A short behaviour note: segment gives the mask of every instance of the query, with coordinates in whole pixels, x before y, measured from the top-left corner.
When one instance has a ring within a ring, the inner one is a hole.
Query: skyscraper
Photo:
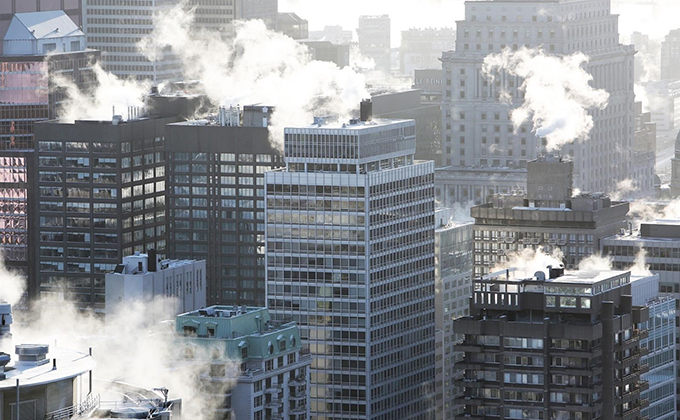
[[[165,53],[157,60],[151,60],[139,51],[137,45],[142,39],[152,33],[155,27],[155,19],[158,14],[169,9],[178,4],[178,0],[139,0],[117,1],[85,0],[83,7],[83,27],[86,34],[88,47],[102,51],[102,61],[104,69],[117,76],[126,78],[131,77],[140,80],[163,81],[181,79],[181,62],[175,55]],[[198,14],[203,13],[203,8],[198,8]]]
[[[662,80],[675,80],[680,79],[680,29],[676,29],[670,31],[661,44],[661,66],[660,70],[661,72],[660,76]]]
[[[168,252],[174,259],[206,259],[209,304],[248,305],[265,306],[265,253],[264,172],[283,165],[280,151],[270,142],[268,124],[273,107],[247,106],[242,109],[221,109],[222,119],[181,122],[168,125],[165,146],[167,152],[168,202],[171,207],[168,218],[171,234]],[[232,120],[227,122],[227,114]]]
[[[435,297],[434,260],[434,162],[415,161],[415,123],[411,120],[371,120],[364,102],[362,119],[343,124],[326,122],[319,117],[312,126],[285,129],[285,169],[265,173],[266,201],[267,302],[274,319],[298,321],[302,339],[308,343],[313,356],[311,410],[313,419],[434,419]]]
[[[38,278],[37,286],[41,294],[67,293],[83,306],[103,310],[105,293],[104,278],[126,256],[154,248],[163,256],[166,251],[165,155],[163,150],[166,124],[177,121],[178,117],[123,120],[115,115],[111,121],[46,122],[36,125],[38,190],[31,202],[38,207],[39,233],[39,252],[34,261]]]
[[[391,46],[391,21],[389,15],[366,15],[359,17],[359,25],[357,30],[359,47],[361,54],[375,61],[375,68],[389,73],[391,66],[391,60],[390,56]]]
[[[468,188],[469,195],[459,200],[475,199],[474,191],[480,187],[468,179],[470,171],[478,171],[481,177],[488,168],[525,168],[528,161],[536,158],[540,140],[533,134],[531,123],[525,123],[515,132],[509,113],[523,102],[520,79],[506,75],[491,82],[481,71],[482,62],[488,54],[499,53],[505,49],[540,48],[548,54],[563,55],[582,52],[590,58],[585,68],[593,77],[592,87],[606,90],[610,95],[608,108],[592,112],[594,123],[589,140],[565,146],[562,153],[573,157],[575,185],[583,191],[612,191],[619,182],[630,177],[634,132],[633,60],[635,52],[632,46],[619,44],[618,15],[611,14],[610,1],[573,0],[512,2],[497,0],[465,2],[465,20],[458,21],[456,49],[443,54],[442,59],[446,82],[442,114],[444,128],[442,142],[444,164],[453,175],[448,178],[451,186]],[[509,93],[513,98],[510,104],[499,99],[501,92]],[[497,194],[501,186],[492,178],[487,183]],[[476,201],[483,202],[487,197],[482,197]]]

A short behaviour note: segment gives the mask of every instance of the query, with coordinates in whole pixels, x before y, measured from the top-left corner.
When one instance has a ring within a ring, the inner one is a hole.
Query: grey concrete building
[[[540,140],[533,134],[531,124],[525,124],[515,131],[508,113],[522,103],[521,80],[515,77],[502,77],[491,83],[481,71],[483,60],[489,53],[498,53],[506,49],[517,50],[521,47],[542,48],[547,54],[566,55],[581,51],[590,57],[585,69],[593,75],[592,87],[605,89],[610,95],[608,108],[593,113],[594,125],[588,141],[575,143],[564,147],[562,153],[573,157],[575,185],[583,191],[612,191],[620,181],[630,178],[634,138],[633,47],[619,44],[618,16],[610,12],[610,1],[573,0],[512,2],[497,0],[469,1],[465,3],[465,19],[457,22],[455,51],[445,52],[441,58],[446,80],[446,89],[442,109],[443,131],[442,135],[443,165],[458,168],[525,168],[527,162],[537,157]],[[513,98],[510,104],[498,99],[502,90]],[[458,185],[472,189],[466,178],[461,178]],[[496,180],[488,180],[487,185],[494,186]]]
[[[357,29],[359,49],[362,55],[375,61],[375,65],[376,69],[389,72],[391,68],[391,61],[390,57],[391,45],[391,23],[389,15],[366,15],[359,17],[358,29]]]
[[[434,163],[414,160],[416,125],[413,120],[371,120],[364,102],[362,118],[345,123],[328,123],[318,118],[312,126],[285,129],[285,169],[265,173],[266,201],[267,303],[274,319],[298,321],[303,341],[308,343],[313,357],[311,407],[311,419],[434,419],[435,317]]]
[[[576,196],[572,192],[572,163],[558,158],[546,157],[528,163],[528,186],[526,194],[496,194],[490,202],[471,208],[471,216],[475,219],[474,238],[474,277],[485,275],[496,265],[507,261],[507,255],[529,248],[536,249],[540,248],[549,253],[556,249],[563,250],[567,269],[576,268],[580,261],[598,251],[601,239],[616,233],[627,224],[626,218],[629,208],[628,202],[613,202],[606,195],[582,193]]]
[[[465,370],[465,377],[458,383],[465,389],[464,396],[456,400],[465,405],[465,415],[474,418],[498,417],[508,419],[559,419],[606,420],[643,419],[642,412],[651,402],[640,394],[649,388],[649,383],[640,378],[650,369],[641,359],[647,352],[640,342],[648,337],[648,331],[638,327],[649,320],[649,309],[646,305],[638,306],[632,304],[630,271],[581,271],[565,272],[563,268],[541,267],[533,274],[533,266],[500,271],[473,281],[474,290],[471,301],[471,316],[454,321],[454,330],[465,335],[464,343],[455,347],[466,354],[459,366]]]
[[[401,32],[401,45],[399,51],[400,70],[401,74],[411,77],[417,69],[429,69],[441,67],[440,59],[443,52],[455,49],[456,36],[454,28],[412,28]]]
[[[660,67],[662,80],[676,80],[680,79],[680,29],[674,29],[676,30],[671,30],[661,43],[661,65]]]
[[[435,211],[435,271],[436,293],[435,305],[436,319],[436,386],[437,419],[453,419],[456,414],[461,414],[460,406],[455,404],[454,399],[460,395],[461,389],[455,386],[455,380],[460,378],[463,372],[455,369],[455,364],[462,359],[462,353],[454,351],[454,345],[462,341],[462,336],[456,335],[453,329],[453,320],[469,315],[469,297],[472,292],[472,252],[473,222],[456,222],[450,209],[441,208]]]
[[[281,153],[270,140],[268,125],[273,108],[258,106],[247,106],[242,109],[221,109],[220,114],[209,119],[180,122],[167,126],[165,146],[168,184],[167,197],[171,210],[167,216],[171,232],[168,255],[178,259],[207,260],[208,304],[265,306],[265,251],[264,172],[283,166]]]
[[[312,59],[314,60],[331,62],[335,64],[341,69],[350,65],[350,48],[349,44],[335,44],[328,41],[301,41],[302,44],[307,46]]]
[[[654,193],[656,188],[660,187],[656,171],[657,137],[656,123],[652,121],[652,117],[651,112],[643,112],[642,102],[635,102],[635,128],[634,151],[634,159],[632,167],[633,174],[632,179],[634,182],[633,187],[636,189],[635,194],[641,196],[645,195],[650,196]]]
[[[309,35],[308,28],[308,21],[293,13],[289,12],[287,13],[279,13],[277,17],[276,24],[277,31],[278,31],[285,35],[297,40],[307,39]]]

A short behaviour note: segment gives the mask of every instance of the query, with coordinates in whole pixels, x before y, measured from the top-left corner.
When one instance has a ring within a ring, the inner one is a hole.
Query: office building
[[[339,25],[326,25],[323,30],[317,31],[309,31],[309,39],[312,41],[327,41],[336,44],[343,45],[352,43],[353,39],[353,34],[351,30],[345,30]]]
[[[194,8],[194,14],[193,25],[196,30],[209,30],[223,33],[224,36],[231,36],[233,29],[232,23],[236,18],[238,12],[236,8],[234,0],[190,0],[185,2],[186,5]]]
[[[264,21],[268,29],[275,30],[278,16],[278,0],[233,0],[235,7],[238,19],[246,20],[259,19]]]
[[[635,102],[635,128],[634,147],[631,179],[633,182],[634,193],[639,196],[652,196],[658,183],[656,172],[656,164],[657,142],[656,123],[653,122],[651,112],[643,112],[642,106],[642,102]]]
[[[211,119],[175,123],[167,126],[165,148],[167,157],[168,201],[171,208],[167,216],[172,235],[167,254],[178,259],[205,260],[208,291],[208,304],[220,304],[265,306],[265,253],[264,172],[283,165],[279,150],[270,140],[268,127],[273,108],[258,106],[247,106],[242,109],[234,107],[228,109],[222,108],[218,116]]]
[[[454,345],[462,341],[462,336],[457,336],[453,328],[453,320],[465,316],[469,316],[469,298],[472,292],[472,252],[473,222],[460,222],[453,220],[451,209],[438,209],[435,213],[435,220],[437,224],[435,231],[435,244],[436,318],[435,322],[436,330],[436,393],[437,419],[453,419],[460,411],[461,407],[455,405],[454,401],[461,389],[455,387],[455,380],[460,378],[463,372],[455,369],[455,364],[462,359],[462,353],[454,351]]]
[[[650,401],[641,395],[650,385],[640,377],[650,369],[641,359],[646,353],[640,342],[648,337],[648,332],[637,327],[649,320],[649,307],[632,304],[630,271],[580,271],[564,272],[564,268],[542,267],[532,275],[533,267],[504,270],[473,280],[474,290],[470,305],[471,316],[454,321],[454,331],[465,335],[464,343],[456,348],[466,354],[459,366],[465,370],[465,377],[458,382],[464,389],[464,396],[456,400],[465,405],[465,415],[480,418],[495,416],[508,419],[642,419],[641,410],[648,408]]]
[[[32,200],[37,209],[39,251],[34,261],[40,295],[66,293],[75,299],[81,307],[90,307],[98,311],[104,310],[105,289],[104,280],[106,273],[114,270],[124,256],[151,249],[156,249],[161,256],[166,255],[166,184],[164,144],[166,124],[178,121],[178,117],[142,118],[125,120],[115,115],[111,121],[44,122],[36,125],[38,192]]]
[[[659,275],[631,275],[631,294],[633,298],[633,306],[647,306],[649,313],[649,319],[642,323],[638,324],[637,328],[648,332],[647,337],[640,340],[641,355],[640,364],[649,366],[649,371],[641,375],[641,379],[647,382],[649,389],[642,391],[640,396],[644,400],[649,400],[649,407],[641,409],[641,416],[651,419],[676,420],[676,387],[675,358],[676,344],[675,321],[676,301],[672,296],[659,294]]]
[[[416,151],[415,158],[419,160],[433,160],[437,166],[441,161],[440,138],[441,128],[440,107],[438,103],[423,103],[422,91],[411,89],[397,92],[391,91],[379,91],[372,93],[373,113],[377,118],[394,119],[414,119],[416,123]]]
[[[123,257],[122,264],[117,265],[113,272],[107,273],[105,277],[105,312],[109,314],[124,310],[142,302],[150,309],[148,313],[155,318],[149,322],[160,322],[178,314],[194,311],[207,306],[206,262],[193,260],[175,260],[159,258],[155,250],[151,249],[147,254],[137,253]]]
[[[87,36],[87,43],[88,47],[102,52],[102,63],[105,70],[122,78],[134,78],[138,80],[148,80],[154,82],[161,82],[182,79],[181,59],[172,54],[165,52],[160,52],[161,56],[156,59],[151,60],[138,50],[138,43],[154,31],[154,16],[169,10],[178,4],[178,0],[131,0],[123,2],[117,1],[89,0],[83,3],[83,29]]]
[[[391,46],[391,23],[389,15],[365,15],[359,17],[359,22],[357,31],[359,50],[361,54],[367,58],[374,60],[376,69],[382,71],[389,72],[391,68],[391,60],[390,56]]]
[[[82,8],[83,0],[35,0],[31,1],[23,0],[8,0],[0,3],[0,35],[4,35],[8,29],[15,13],[28,13],[33,12],[63,10],[74,23],[78,26],[83,26],[82,13]],[[4,53],[1,49],[0,54]]]
[[[662,294],[672,296],[674,302],[680,299],[680,221],[674,220],[660,220],[658,221],[641,223],[639,231],[622,230],[622,233],[611,236],[602,240],[601,247],[602,254],[612,258],[614,269],[626,269],[634,265],[639,252],[645,252],[647,267],[651,272],[659,276],[659,290]],[[676,337],[680,336],[678,313],[676,311],[675,319],[672,323],[675,327],[675,333]],[[663,339],[653,344],[661,349],[669,346]],[[680,368],[680,358],[674,350],[676,363],[676,373]],[[650,352],[653,350],[650,345]]]
[[[300,17],[294,13],[279,13],[277,17],[276,27],[279,32],[296,40],[307,39],[309,35],[308,30],[308,21]]]
[[[29,261],[34,261],[37,248],[35,238],[29,234],[29,220],[34,220],[37,208],[28,200],[38,192],[35,187],[37,170],[35,161],[34,126],[37,122],[55,118],[64,95],[55,85],[54,77],[63,77],[85,90],[93,83],[92,64],[99,60],[99,52],[85,49],[85,35],[62,10],[44,12],[18,13],[14,15],[2,41],[4,53],[0,59],[0,194],[3,206],[0,223],[3,232],[0,247],[6,266],[26,277],[31,285],[36,283],[35,271]],[[36,288],[31,286],[30,291],[34,292]]]
[[[474,238],[474,277],[487,274],[497,265],[506,262],[509,254],[520,252],[526,248],[541,249],[548,254],[557,248],[563,251],[567,269],[576,268],[581,260],[597,252],[600,248],[601,239],[614,234],[627,225],[626,216],[629,209],[629,202],[613,202],[606,195],[585,193],[574,195],[572,191],[572,162],[549,156],[528,163],[528,188],[526,194],[497,194],[490,202],[471,208],[471,216],[475,219]]]
[[[422,69],[442,68],[440,59],[444,51],[449,51],[455,49],[455,45],[456,39],[455,30],[451,28],[431,28],[419,29],[413,28],[401,32],[401,46],[399,51],[400,63],[400,73],[410,77],[414,75],[415,70]]]
[[[201,377],[201,384],[205,393],[212,394],[214,401],[213,406],[204,408],[203,412],[216,419],[262,420],[269,419],[304,420],[309,418],[309,385],[311,358],[308,351],[302,347],[298,326],[294,323],[280,324],[272,320],[266,308],[227,306],[212,306],[207,308],[178,315],[175,322],[178,343],[184,349],[184,357],[194,364],[204,359],[210,368]],[[239,361],[239,370],[234,374],[231,367],[234,361]]]
[[[680,79],[680,29],[674,29],[676,30],[671,30],[661,43],[661,80],[676,80]]]
[[[349,44],[335,44],[328,41],[301,41],[302,44],[307,46],[312,60],[332,62],[340,68],[346,67],[350,65],[350,48]]]
[[[515,77],[496,78],[492,83],[480,70],[484,59],[488,54],[499,53],[505,49],[535,48],[540,47],[548,54],[563,55],[582,52],[590,58],[585,68],[593,77],[592,87],[605,90],[610,94],[608,108],[592,113],[594,124],[587,141],[566,145],[560,152],[574,159],[574,184],[583,191],[613,191],[619,182],[630,177],[633,148],[634,124],[633,62],[635,51],[632,46],[619,44],[618,15],[610,13],[610,1],[594,2],[589,0],[529,1],[509,7],[507,0],[488,0],[465,3],[465,19],[457,23],[455,51],[446,51],[442,57],[442,66],[447,80],[442,110],[443,130],[442,143],[444,166],[452,166],[454,171],[460,168],[525,168],[527,162],[537,157],[541,141],[535,135],[529,122],[515,130],[509,113],[523,103],[522,82]],[[472,189],[476,186],[468,182],[466,174],[462,172],[457,186]],[[509,94],[512,101],[499,100],[501,92]],[[497,181],[493,179],[485,184],[493,186]]]
[[[659,137],[669,140],[674,139],[680,127],[680,80],[662,80],[660,81],[652,81],[640,84],[647,98],[648,108],[651,113],[652,118],[652,122],[656,123]]]
[[[415,161],[415,123],[411,120],[370,120],[370,102],[363,101],[361,119],[332,123],[318,117],[312,126],[285,129],[285,169],[265,173],[266,199],[267,304],[275,320],[296,320],[300,324],[301,337],[309,345],[314,361],[311,371],[311,415],[313,419],[429,419],[434,417],[435,338],[434,217],[434,162]]]
[[[680,197],[680,131],[675,139],[674,148],[674,155],[671,159],[671,176],[670,189],[672,198]]]

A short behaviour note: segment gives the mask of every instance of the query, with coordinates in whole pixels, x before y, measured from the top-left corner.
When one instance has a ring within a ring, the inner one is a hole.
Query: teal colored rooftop
[[[268,359],[302,349],[297,323],[293,322],[282,324],[272,321],[268,309],[259,307],[233,306],[221,306],[217,305],[178,315],[175,322],[176,333],[185,340],[199,347],[208,348],[220,351],[227,358],[245,361],[249,359]]]

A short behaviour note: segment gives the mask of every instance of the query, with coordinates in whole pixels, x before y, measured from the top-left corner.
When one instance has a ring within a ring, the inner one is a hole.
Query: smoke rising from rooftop
[[[511,112],[511,118],[516,130],[522,124],[529,121],[533,123],[535,135],[546,138],[548,151],[558,150],[563,146],[578,140],[586,140],[593,126],[593,119],[587,112],[592,109],[604,109],[608,103],[609,94],[604,90],[591,88],[592,77],[583,67],[589,59],[583,54],[579,53],[563,57],[552,56],[539,49],[523,48],[517,51],[506,50],[499,54],[491,54],[484,59],[483,72],[492,78],[501,71],[522,78],[523,82],[520,88],[524,93],[523,104]]]
[[[335,114],[342,118],[348,117],[357,107],[361,99],[368,96],[364,77],[348,68],[341,69],[332,63],[312,60],[306,48],[287,36],[268,30],[260,20],[234,22],[235,38],[226,40],[214,32],[192,29],[194,18],[193,11],[180,4],[158,16],[155,31],[140,43],[139,47],[149,58],[155,58],[160,52],[175,54],[181,61],[186,79],[197,79],[202,81],[207,95],[213,102],[227,106],[255,104],[274,106],[276,110],[272,118],[270,129],[272,140],[281,148],[283,137],[283,127],[310,124],[314,114],[325,115]]]

